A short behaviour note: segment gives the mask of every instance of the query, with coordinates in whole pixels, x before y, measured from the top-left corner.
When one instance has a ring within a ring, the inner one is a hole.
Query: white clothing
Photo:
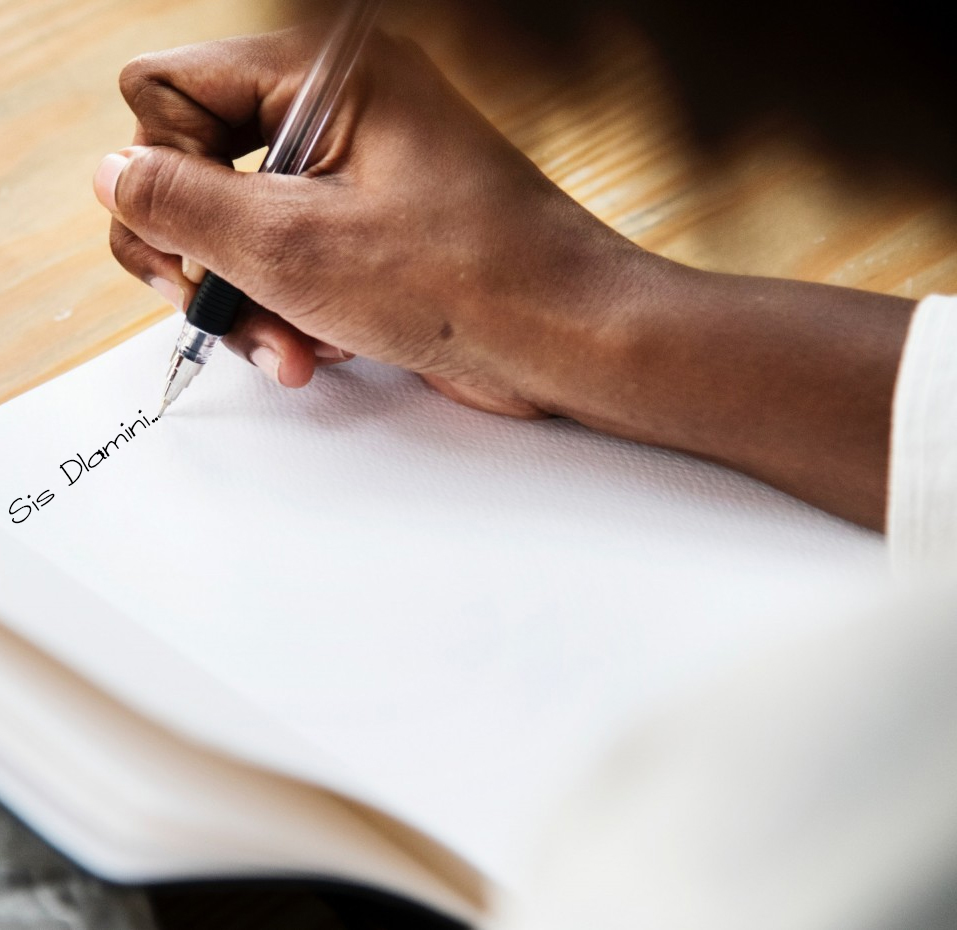
[[[957,569],[957,297],[930,296],[921,302],[912,321],[898,377],[893,410],[888,518],[888,541],[895,566],[908,573]]]

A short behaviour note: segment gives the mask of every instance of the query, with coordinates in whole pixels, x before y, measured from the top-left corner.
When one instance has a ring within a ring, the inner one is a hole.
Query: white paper
[[[113,606],[135,631],[144,631],[309,741],[334,770],[353,773],[357,794],[429,831],[498,879],[505,879],[537,815],[608,731],[730,661],[811,629],[818,620],[803,603],[833,601],[885,572],[883,540],[718,466],[604,437],[563,421],[519,422],[466,410],[431,392],[414,376],[360,360],[319,373],[302,392],[279,388],[223,349],[160,422],[144,426],[87,472],[68,460],[90,457],[141,416],[151,419],[179,321],[170,319],[106,355],[0,408],[0,521],[8,541],[29,547]],[[137,690],[136,649],[104,641],[100,680],[122,695]],[[61,656],[79,648],[85,636],[64,602],[60,616]],[[30,603],[24,580],[8,573],[0,588],[0,621],[7,601]],[[55,496],[37,511],[19,509],[46,490]]]

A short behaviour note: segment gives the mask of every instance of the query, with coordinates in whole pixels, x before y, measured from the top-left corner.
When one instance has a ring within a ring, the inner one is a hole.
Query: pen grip
[[[187,310],[186,317],[191,324],[210,335],[221,336],[226,335],[231,329],[244,296],[243,292],[212,272],[207,272]]]

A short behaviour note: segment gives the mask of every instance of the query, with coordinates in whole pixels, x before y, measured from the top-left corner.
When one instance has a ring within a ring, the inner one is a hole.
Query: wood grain
[[[425,1],[405,4],[391,24],[416,36],[477,106],[565,190],[634,241],[676,259],[711,269],[799,277],[919,297],[932,291],[957,291],[956,215],[953,206],[899,176],[858,178],[786,138],[786,127],[770,127],[740,141],[718,161],[702,159],[691,144],[661,65],[642,39],[615,27],[595,32],[593,59],[575,72],[551,73],[523,62],[504,45],[477,56],[452,17]],[[0,264],[0,402],[110,347],[169,311],[156,294],[130,278],[114,263],[107,244],[108,218],[92,197],[90,178],[100,156],[129,142],[133,122],[115,86],[122,64],[143,51],[280,26],[290,16],[290,5],[264,0],[5,0],[0,6]]]

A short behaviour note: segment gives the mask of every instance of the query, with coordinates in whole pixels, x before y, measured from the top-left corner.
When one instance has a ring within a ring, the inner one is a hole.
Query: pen
[[[327,130],[346,83],[375,20],[381,0],[350,0],[342,18],[323,45],[308,76],[299,90],[281,124],[260,168],[260,172],[295,175],[301,173],[308,165],[310,157]],[[230,331],[244,296],[240,290],[212,272],[207,272],[188,308],[185,321],[171,358],[158,418],[205,366],[219,340]]]

